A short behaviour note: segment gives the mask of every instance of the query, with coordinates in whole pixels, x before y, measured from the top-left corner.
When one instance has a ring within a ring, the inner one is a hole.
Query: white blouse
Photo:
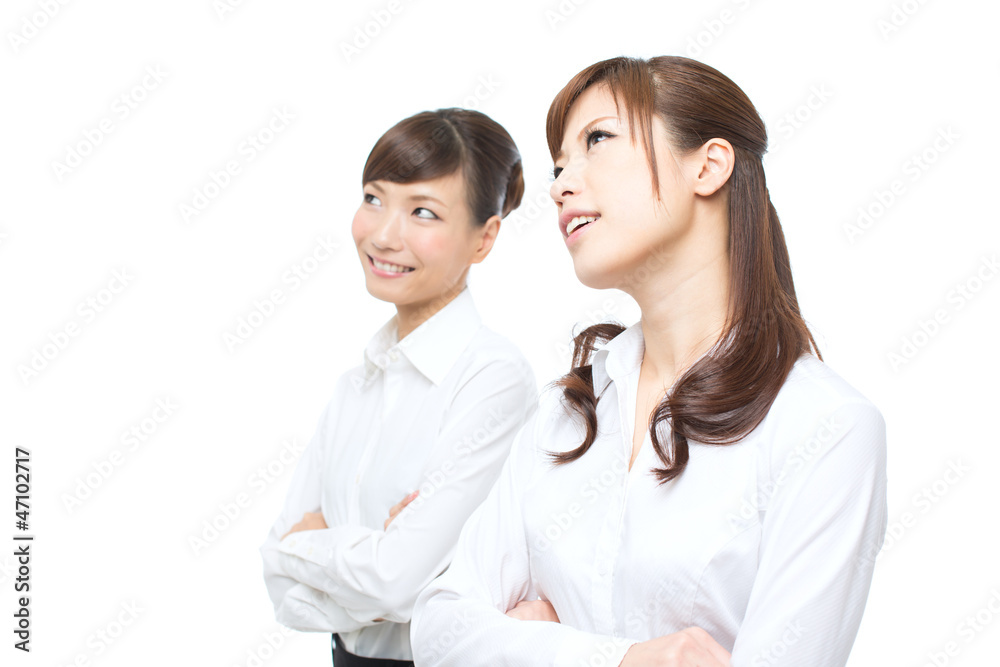
[[[313,437],[293,473],[284,509],[261,548],[265,582],[279,622],[297,630],[340,633],[347,650],[360,656],[410,660],[409,621],[415,596],[450,563],[461,526],[494,484],[516,434],[537,407],[537,384],[531,367],[514,344],[482,324],[467,286],[459,295],[399,342],[394,316],[378,331],[366,348],[364,363],[341,376]],[[297,532],[280,539],[307,512],[322,512],[328,528]],[[390,507],[418,488],[421,493],[383,530]]]
[[[736,445],[712,446],[691,442],[688,466],[678,478],[660,486],[650,469],[661,466],[648,435],[629,471],[637,385],[644,344],[639,322],[596,350],[592,363],[595,392],[611,383],[597,405],[599,434],[586,454],[571,463],[553,466],[544,452],[572,450],[582,443],[586,427],[563,403],[560,387],[545,389],[538,410],[518,434],[497,483],[463,529],[451,567],[419,595],[413,613],[411,636],[416,665],[563,665],[601,667],[619,665],[630,645],[697,625],[732,653],[732,667],[843,667],[858,630],[887,521],[885,423],[878,409],[812,354],[798,359],[762,423]],[[504,614],[519,601],[540,598],[551,602],[561,623],[516,620]],[[659,433],[665,443],[670,429],[661,424]]]

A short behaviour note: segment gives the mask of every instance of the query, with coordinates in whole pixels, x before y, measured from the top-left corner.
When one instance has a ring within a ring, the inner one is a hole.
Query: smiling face
[[[400,309],[424,309],[427,317],[445,304],[464,287],[469,266],[482,260],[490,250],[499,222],[492,219],[485,225],[473,225],[467,202],[464,181],[459,171],[443,177],[412,183],[398,183],[374,179],[363,186],[363,201],[353,219],[352,233],[365,274],[367,290],[376,298],[393,303]]]
[[[567,116],[561,150],[555,161],[555,179],[549,191],[558,208],[560,229],[573,260],[578,279],[587,286],[598,289],[617,287],[631,294],[629,286],[637,277],[670,263],[679,250],[680,242],[690,231],[695,196],[683,159],[673,153],[667,139],[667,128],[655,113],[652,118],[653,143],[658,172],[660,201],[655,197],[647,156],[638,137],[634,145],[624,106],[620,118],[611,91],[603,84],[595,84],[586,89],[573,104]]]

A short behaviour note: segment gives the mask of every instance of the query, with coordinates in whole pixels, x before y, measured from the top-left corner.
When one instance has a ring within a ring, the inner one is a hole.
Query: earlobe
[[[473,258],[473,263],[478,263],[485,259],[491,250],[499,231],[501,220],[500,215],[494,215],[489,218],[480,228],[479,232],[480,236],[480,241]]]

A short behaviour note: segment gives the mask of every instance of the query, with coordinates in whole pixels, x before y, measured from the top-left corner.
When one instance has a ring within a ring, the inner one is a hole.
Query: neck
[[[686,250],[676,256],[688,258],[677,265],[665,267],[632,293],[641,310],[641,325],[645,348],[642,365],[642,373],[651,373],[655,384],[668,390],[684,372],[717,342],[724,328],[729,308],[729,259],[723,245],[714,252]]]
[[[428,300],[416,303],[397,304],[396,322],[398,331],[397,338],[401,341],[409,334],[452,301],[462,292],[466,285],[464,280],[458,282],[455,286]]]

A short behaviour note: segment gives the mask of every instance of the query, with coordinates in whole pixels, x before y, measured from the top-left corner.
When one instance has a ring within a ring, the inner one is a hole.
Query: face
[[[585,90],[575,101],[568,114],[561,151],[555,162],[555,179],[549,191],[557,206],[560,230],[574,263],[575,272],[582,283],[596,289],[619,288],[631,294],[629,285],[639,277],[669,262],[678,249],[678,240],[689,231],[692,214],[693,194],[684,169],[668,144],[665,124],[654,114],[652,122],[661,201],[657,199],[652,188],[651,173],[640,137],[633,146],[625,106],[619,118],[613,96],[605,85],[597,84]],[[580,215],[594,221],[581,224]]]
[[[430,307],[444,295],[460,292],[470,265],[484,258],[492,244],[489,225],[473,225],[467,203],[464,182],[459,171],[450,175],[431,180],[404,184],[375,179],[363,186],[363,200],[352,222],[352,233],[365,274],[367,290],[376,298],[396,304],[400,308]]]

